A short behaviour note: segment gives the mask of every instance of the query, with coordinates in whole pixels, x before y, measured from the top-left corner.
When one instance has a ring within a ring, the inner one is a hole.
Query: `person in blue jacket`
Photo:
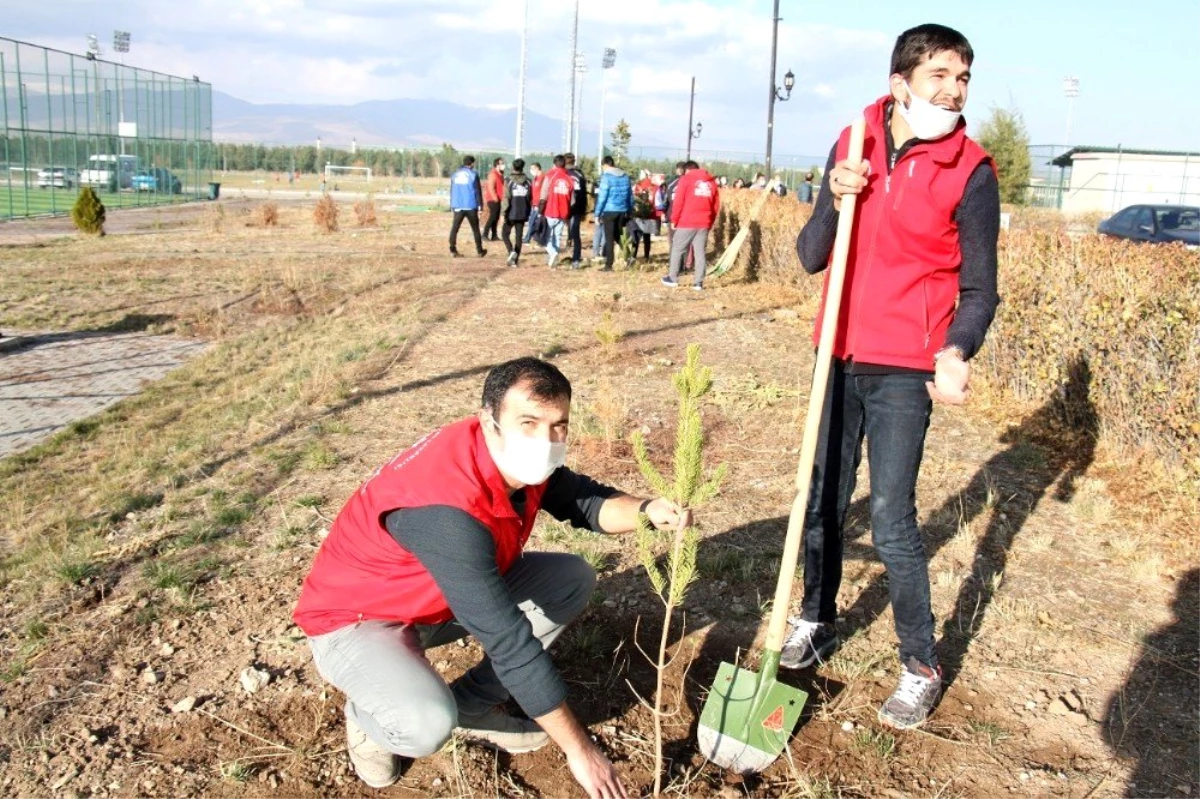
[[[483,248],[479,220],[479,210],[482,205],[482,190],[479,177],[474,168],[475,160],[474,156],[468,155],[463,157],[462,166],[451,175],[450,204],[454,216],[449,236],[449,248],[452,257],[461,257],[456,245],[458,232],[464,218],[469,222],[479,258],[485,256],[487,251]]]
[[[628,175],[616,166],[612,156],[605,156],[602,161],[603,167],[594,211],[596,222],[603,226],[605,239],[604,250],[605,265],[600,271],[613,271],[615,245],[621,232],[625,229],[633,204],[632,185]]]

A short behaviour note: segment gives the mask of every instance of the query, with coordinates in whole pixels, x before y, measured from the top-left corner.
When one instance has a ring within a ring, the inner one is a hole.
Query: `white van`
[[[132,179],[138,168],[138,158],[134,155],[95,154],[88,158],[88,168],[83,171],[81,177],[81,184],[86,185],[121,189],[132,188]]]

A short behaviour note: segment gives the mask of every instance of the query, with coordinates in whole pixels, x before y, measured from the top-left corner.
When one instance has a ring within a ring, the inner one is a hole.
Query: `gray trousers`
[[[693,253],[695,264],[694,285],[702,285],[706,274],[706,249],[708,229],[675,228],[672,232],[671,241],[669,275],[672,280],[677,279],[686,253],[690,247]]]
[[[437,752],[455,730],[460,712],[468,716],[478,715],[510,698],[486,657],[449,686],[425,657],[425,650],[455,641],[469,634],[454,620],[438,625],[409,625],[398,622],[369,621],[348,626],[308,639],[319,674],[346,695],[345,713],[377,744],[401,756],[417,758]],[[583,559],[571,554],[530,552],[520,557],[504,577],[511,596],[530,623],[533,633],[547,649],[569,623],[585,608],[595,588],[595,572]]]

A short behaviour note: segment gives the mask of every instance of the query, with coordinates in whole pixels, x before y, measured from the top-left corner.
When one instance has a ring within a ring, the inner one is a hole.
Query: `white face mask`
[[[909,95],[910,103],[907,108],[901,103],[897,103],[896,109],[907,123],[917,138],[924,140],[933,140],[943,137],[954,130],[961,116],[961,112],[952,111],[933,104],[917,96],[906,81],[904,85]]]
[[[502,431],[495,419],[489,419],[494,428],[504,439],[503,448],[499,451],[491,450],[492,457],[497,466],[504,475],[526,485],[538,485],[546,481],[555,470],[565,464],[566,456],[566,442],[557,443],[542,439],[531,437],[516,431]]]

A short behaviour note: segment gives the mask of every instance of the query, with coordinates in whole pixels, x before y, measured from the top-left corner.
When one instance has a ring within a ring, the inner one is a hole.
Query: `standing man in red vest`
[[[349,755],[358,776],[371,787],[385,787],[399,779],[399,756],[414,758],[436,753],[456,729],[465,738],[512,753],[534,751],[553,739],[565,752],[572,774],[590,797],[621,798],[627,796],[616,771],[566,704],[567,689],[545,649],[587,605],[597,577],[589,564],[574,554],[523,552],[539,509],[577,527],[610,533],[632,532],[641,512],[660,530],[690,523],[690,515],[665,499],[641,499],[621,493],[564,467],[572,386],[555,366],[533,358],[522,358],[496,366],[486,377],[479,413],[431,433],[381,468],[349,499],[334,522],[303,585],[294,619],[308,636],[318,672],[344,693]],[[485,659],[447,686],[424,652],[471,634],[483,645]],[[511,696],[530,718],[516,718],[498,710]]]
[[[880,721],[902,729],[923,724],[941,695],[942,675],[935,646],[927,558],[916,521],[916,484],[933,403],[962,404],[968,397],[969,362],[982,345],[997,306],[998,183],[991,157],[966,135],[961,113],[967,100],[973,51],[963,34],[941,25],[925,24],[899,35],[891,57],[890,92],[865,109],[867,128],[862,162],[847,162],[848,130],[843,131],[829,158],[812,216],[798,236],[797,249],[804,269],[812,274],[825,268],[829,260],[842,196],[859,195],[804,530],[804,601],[783,648],[781,665],[797,669],[825,659],[838,647],[836,599],[842,575],[843,523],[854,491],[863,440],[867,442],[873,544],[886,569],[902,668],[898,687],[879,709]]]
[[[488,212],[488,218],[483,231],[483,235],[486,240],[495,241],[499,240],[497,227],[501,217],[501,208],[505,193],[505,164],[503,158],[494,158],[493,167],[489,173],[483,189],[484,198]]]
[[[553,168],[544,175],[539,204],[539,212],[548,222],[549,235],[547,242],[548,264],[551,269],[555,268],[562,248],[560,244],[563,235],[567,230],[574,200],[574,182],[566,167],[565,155],[560,154],[553,157]]]

